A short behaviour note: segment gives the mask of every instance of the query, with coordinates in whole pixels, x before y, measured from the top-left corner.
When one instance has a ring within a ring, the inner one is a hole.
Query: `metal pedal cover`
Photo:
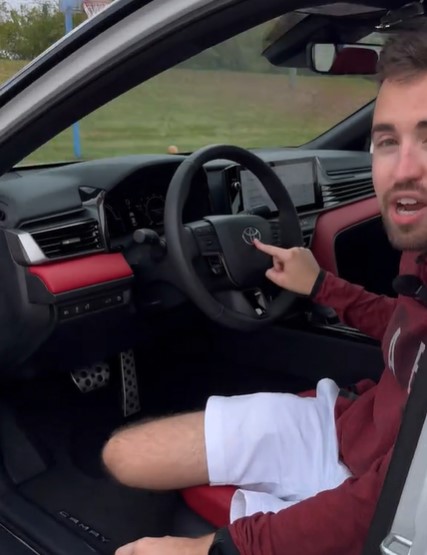
[[[108,385],[110,378],[110,368],[108,363],[98,363],[91,366],[82,368],[71,372],[71,378],[81,392],[86,393],[96,390]]]
[[[122,391],[122,405],[123,415],[126,417],[137,413],[141,410],[135,361],[135,358],[133,350],[129,350],[120,353],[120,368]]]

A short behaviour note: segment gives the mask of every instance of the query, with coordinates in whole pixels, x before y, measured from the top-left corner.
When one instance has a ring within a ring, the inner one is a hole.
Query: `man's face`
[[[400,250],[427,250],[427,73],[413,79],[403,81],[385,80],[381,86],[376,103],[372,131],[373,153],[373,182],[380,206],[384,222],[391,244]]]

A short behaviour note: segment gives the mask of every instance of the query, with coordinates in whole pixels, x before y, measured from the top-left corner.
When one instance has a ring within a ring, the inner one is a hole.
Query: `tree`
[[[19,8],[12,8],[4,1],[0,2],[0,57],[9,59],[32,60],[64,35],[64,16],[60,11],[57,3],[52,0],[39,1],[33,4],[21,4]],[[83,14],[75,14],[75,21],[77,25],[85,18]]]

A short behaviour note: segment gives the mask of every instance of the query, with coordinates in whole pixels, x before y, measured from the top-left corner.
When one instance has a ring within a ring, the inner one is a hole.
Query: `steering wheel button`
[[[220,275],[224,274],[224,267],[222,262],[219,256],[212,256],[212,255],[207,258],[211,272],[215,275]]]
[[[211,233],[211,229],[209,225],[203,225],[205,226],[196,227],[195,230],[195,234],[199,236],[203,236],[210,235]]]
[[[203,254],[211,254],[219,251],[219,245],[217,240],[213,238],[203,237],[203,238],[199,240],[202,253]]]

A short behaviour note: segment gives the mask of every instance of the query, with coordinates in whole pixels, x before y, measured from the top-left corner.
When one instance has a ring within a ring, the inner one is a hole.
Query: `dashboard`
[[[169,167],[155,166],[136,171],[105,196],[104,208],[108,235],[113,242],[130,235],[137,229],[146,228],[153,230],[162,236],[164,228],[164,213],[167,191],[171,180],[178,166],[173,165]],[[277,208],[260,181],[249,171],[237,165],[219,169],[208,168],[198,172],[193,180],[184,209],[183,219],[184,223],[199,220],[206,216],[214,214],[236,214],[243,211],[255,211],[263,207],[274,217],[277,213]],[[271,164],[272,168],[288,191],[297,210],[313,210],[322,208],[320,191],[317,178],[317,165],[315,157],[297,161],[291,161]],[[211,183],[216,179],[223,184],[225,196],[217,193]]]
[[[338,156],[329,152],[287,151],[281,150],[281,159],[272,154],[265,160],[283,184],[301,218],[303,233],[308,242],[313,231],[317,214],[334,206],[373,194],[371,179],[369,153],[348,153]],[[135,230],[145,228],[153,230],[162,236],[164,228],[164,213],[167,191],[173,176],[183,157],[168,157],[163,162],[147,163],[137,168],[106,192],[104,203],[107,236],[114,245],[131,236]],[[216,161],[205,165],[194,177],[184,209],[183,218],[184,223],[199,220],[206,216],[216,214],[235,214],[260,210],[269,217],[277,217],[277,208],[260,181],[245,168],[222,161]],[[335,170],[337,162],[345,169]],[[351,171],[346,166],[350,165]]]
[[[133,237],[136,229],[147,228],[162,236],[164,229],[164,211],[167,192],[174,173],[186,157],[182,155],[141,155],[82,162],[48,168],[17,169],[0,178],[0,255],[3,261],[0,276],[0,366],[13,369],[37,352],[40,368],[56,364],[66,369],[78,367],[84,352],[93,362],[133,346],[141,337],[147,315],[164,313],[184,304],[187,299],[173,281],[173,270],[167,256],[135,243]],[[331,209],[373,196],[370,153],[343,151],[278,149],[256,152],[275,172],[288,192],[298,212],[307,246],[319,219]],[[245,169],[226,160],[217,160],[207,164],[194,176],[183,212],[183,222],[197,221],[208,215],[234,214],[244,211],[268,210],[267,217],[275,218],[276,206],[256,178]],[[78,336],[82,349],[70,348]],[[372,215],[378,214],[377,206],[372,206]],[[355,236],[353,253],[360,238]]]
[[[120,186],[114,189],[106,196],[104,205],[108,234],[111,239],[115,239],[128,235],[141,228],[149,228],[162,235],[164,226],[164,213],[167,191],[171,180],[178,166],[174,164],[169,166],[153,166],[136,171],[120,183]],[[212,213],[212,209],[207,174],[201,169],[193,180],[184,211],[184,221],[194,221]]]

